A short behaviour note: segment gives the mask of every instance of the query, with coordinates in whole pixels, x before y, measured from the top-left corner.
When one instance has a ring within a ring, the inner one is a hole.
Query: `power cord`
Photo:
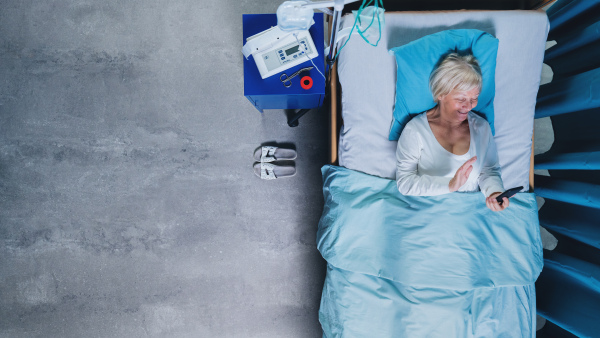
[[[307,51],[308,51],[308,47],[304,45],[304,49],[305,53],[304,54],[312,64],[313,66],[322,77],[326,80],[326,78],[324,74],[318,69],[320,68],[316,66],[312,60],[313,59],[309,57]],[[303,46],[302,45],[298,39],[298,32],[294,33],[293,34],[299,46]]]

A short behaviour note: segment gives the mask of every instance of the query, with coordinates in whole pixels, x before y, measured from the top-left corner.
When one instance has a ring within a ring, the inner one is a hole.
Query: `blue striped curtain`
[[[559,336],[600,337],[600,171],[600,88],[600,0],[558,0],[547,12],[551,27],[548,40],[554,40],[558,43],[546,51],[544,62],[552,68],[554,75],[552,82],[541,86],[538,95],[535,118],[551,117],[555,138],[552,148],[547,153],[535,156],[535,169],[547,169],[550,176],[535,175],[535,193],[546,200],[539,213],[540,223],[558,238],[558,244],[554,251],[544,251],[545,266],[536,284],[538,313],[550,321],[546,336]]]

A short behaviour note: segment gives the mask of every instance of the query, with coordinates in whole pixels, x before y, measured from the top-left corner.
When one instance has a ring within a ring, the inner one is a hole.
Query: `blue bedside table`
[[[292,86],[285,88],[279,77],[283,73],[290,75],[305,67],[313,66],[309,60],[303,63],[262,80],[252,55],[243,61],[244,71],[244,94],[253,105],[262,113],[264,109],[307,109],[316,108],[322,105],[325,95],[325,80],[315,68],[292,79]],[[244,14],[243,19],[243,44],[247,37],[251,36],[277,25],[277,18],[275,14]],[[314,23],[309,30],[319,55],[312,60],[324,75],[324,26],[322,13],[314,13]],[[307,90],[301,88],[300,79],[308,74],[313,80],[313,86]]]

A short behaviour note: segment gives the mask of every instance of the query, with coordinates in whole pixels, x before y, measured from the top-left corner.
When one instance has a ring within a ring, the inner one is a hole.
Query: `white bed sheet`
[[[545,44],[549,27],[547,16],[544,11],[437,11],[433,12],[398,12],[385,14],[385,28],[378,46],[373,47],[364,42],[360,36],[354,34],[340,53],[338,61],[339,78],[342,88],[342,112],[343,124],[339,141],[339,164],[347,168],[386,178],[395,179],[396,162],[395,155],[397,142],[388,140],[389,131],[395,99],[396,75],[396,65],[394,57],[387,52],[391,48],[396,47],[430,34],[449,29],[471,28],[486,31],[499,39],[496,70],[495,120],[495,139],[502,171],[502,177],[505,188],[520,186],[529,189],[529,173],[535,102],[540,82]],[[354,21],[353,15],[347,15],[342,22],[343,27],[350,27]]]

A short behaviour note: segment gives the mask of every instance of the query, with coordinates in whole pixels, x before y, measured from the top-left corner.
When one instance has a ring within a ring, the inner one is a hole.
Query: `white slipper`
[[[296,151],[292,149],[288,149],[271,146],[263,146],[259,148],[254,152],[254,160],[262,162],[269,162],[285,160],[294,160],[297,155]]]
[[[271,163],[258,162],[253,165],[255,175],[256,175],[262,179],[270,180],[278,178],[286,177],[290,177],[296,174],[296,170],[295,166],[291,165],[275,165]]]

